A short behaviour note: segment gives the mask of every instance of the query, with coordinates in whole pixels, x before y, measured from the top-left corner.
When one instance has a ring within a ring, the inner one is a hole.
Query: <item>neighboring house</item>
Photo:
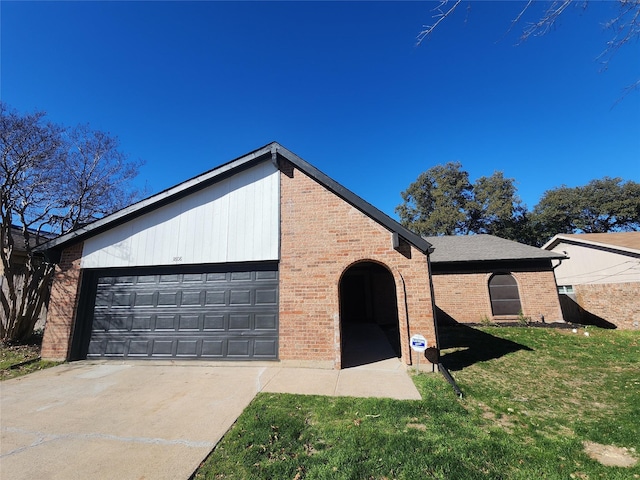
[[[640,329],[640,232],[616,232],[614,233],[579,234],[564,234],[556,235],[541,248],[545,250],[565,254],[570,258],[561,261],[555,268],[556,281],[561,294],[563,310],[568,321],[627,329]]]
[[[243,360],[278,360],[343,369],[354,339],[366,343],[367,335],[384,335],[405,364],[414,362],[416,353],[409,348],[409,337],[418,332],[426,337],[430,347],[437,347],[428,266],[431,245],[279,144],[275,142],[47,243],[43,250],[57,265],[42,349],[42,358],[72,359],[91,358],[125,358]]]
[[[24,270],[27,260],[27,251],[24,245],[24,238],[21,227],[11,225],[11,234],[14,247],[11,260],[11,267],[14,272],[14,281],[17,288],[17,294],[21,296],[24,286]],[[38,233],[34,231],[30,236],[29,241],[31,248],[35,248],[40,237],[40,243],[44,243],[45,238],[51,239],[53,235],[40,233],[38,237]],[[45,300],[44,304],[35,327],[36,330],[43,329],[47,314],[47,308],[48,300]],[[0,261],[0,287],[7,296],[9,291],[3,263]],[[4,315],[1,308],[0,315]],[[4,248],[7,248],[5,244]]]
[[[454,320],[461,323],[512,322],[522,320],[553,322],[562,322],[563,318],[552,268],[552,260],[564,258],[564,254],[551,252],[494,236],[493,235],[472,235],[426,237],[427,241],[433,245],[434,251],[430,257],[435,299],[438,321]]]

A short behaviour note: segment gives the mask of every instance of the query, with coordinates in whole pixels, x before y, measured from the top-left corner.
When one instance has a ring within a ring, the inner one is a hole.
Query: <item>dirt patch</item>
[[[407,423],[407,428],[418,429],[416,430],[425,431],[427,430],[427,428],[424,424],[416,423],[409,423],[408,425]]]
[[[513,433],[513,428],[515,425],[507,416],[503,415],[498,417],[488,406],[480,402],[478,405],[482,411],[482,418],[491,422],[494,424],[499,426],[509,433]]]
[[[635,452],[625,448],[617,447],[610,445],[604,445],[593,442],[585,441],[583,444],[586,452],[591,458],[596,460],[605,466],[628,467],[634,466],[638,461],[634,454]]]

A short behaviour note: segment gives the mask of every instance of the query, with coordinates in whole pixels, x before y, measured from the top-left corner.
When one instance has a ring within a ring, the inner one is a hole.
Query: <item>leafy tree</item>
[[[443,234],[448,235],[466,233],[468,228],[467,207],[472,197],[472,189],[467,172],[462,170],[460,162],[450,162],[444,165],[437,165],[422,173],[415,182],[410,185],[408,189],[401,193],[404,203],[398,206],[396,210],[400,217],[402,224],[422,235],[432,235]]]
[[[518,198],[514,178],[505,178],[502,172],[496,171],[490,176],[484,176],[471,183],[467,172],[463,170],[460,162],[451,162],[444,165],[437,165],[424,172],[401,194],[404,202],[395,209],[403,225],[421,235],[489,234],[531,245],[541,246],[555,234],[566,233],[599,233],[640,230],[640,183],[607,177],[590,181],[587,185],[573,188],[562,186],[545,192],[533,211],[528,211]]]
[[[527,211],[516,194],[515,179],[505,178],[503,172],[496,172],[488,177],[481,177],[473,185],[469,180],[469,173],[463,170],[460,162],[450,162],[444,165],[437,165],[422,173],[415,182],[411,184],[407,190],[401,193],[404,202],[396,208],[402,224],[421,235],[441,235],[485,233],[522,241],[528,239],[522,235],[527,231],[524,226],[528,221]]]
[[[118,141],[106,133],[92,130],[86,125],[68,129],[46,121],[44,112],[20,115],[0,101],[0,212],[2,223],[0,230],[0,258],[3,268],[2,287],[0,291],[0,341],[22,341],[30,336],[46,298],[54,267],[37,254],[35,248],[55,234],[61,234],[112,212],[129,204],[136,194],[128,185],[137,173],[140,163],[129,162],[124,154],[119,151]]]
[[[496,171],[491,177],[482,176],[473,184],[473,201],[468,208],[469,224],[469,231],[475,233],[483,233],[495,235],[505,238],[520,240],[524,240],[521,235],[524,225],[528,220],[526,207],[522,205],[516,193],[515,180],[510,178],[505,178],[503,172]]]
[[[603,233],[615,231],[629,231],[640,230],[640,184],[632,181],[623,181],[620,177],[613,178],[606,177],[590,181],[587,185],[573,188],[562,186],[545,192],[533,212],[533,220],[537,227],[538,235],[538,243],[542,244],[554,235],[560,233]]]

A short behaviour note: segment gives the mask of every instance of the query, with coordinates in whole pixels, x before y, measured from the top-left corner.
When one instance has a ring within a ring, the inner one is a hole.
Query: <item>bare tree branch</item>
[[[9,109],[0,101],[0,215],[2,222],[0,229],[0,257],[3,273],[0,295],[0,341],[23,340],[31,334],[47,294],[53,269],[34,249],[54,233],[64,233],[70,229],[108,214],[132,201],[135,191],[130,188],[129,182],[137,173],[140,162],[130,162],[120,150],[117,139],[106,133],[92,130],[86,124],[67,130],[45,121],[45,114],[41,112],[22,116]]]
[[[615,0],[619,8],[618,14],[602,26],[607,29],[612,31],[612,38],[607,42],[606,46],[595,60],[602,62],[605,71],[609,62],[620,48],[640,38],[640,0]],[[525,25],[520,36],[518,43],[522,43],[533,36],[542,36],[549,32],[556,24],[559,17],[565,13],[570,6],[577,5],[584,9],[588,6],[590,0],[556,0],[548,2],[549,6],[545,8],[542,14],[536,20]],[[431,25],[425,25],[417,36],[417,44],[420,45],[427,37],[431,36],[443,21],[452,15],[462,1],[456,0],[453,4],[448,0],[440,0],[438,6],[433,10],[437,12],[433,17],[436,21]],[[536,0],[529,0],[512,21],[505,35],[511,32],[515,26],[523,22],[525,14],[530,11]],[[635,90],[640,89],[640,80],[624,88],[622,97]]]
[[[448,0],[441,0],[438,6],[434,11],[440,12],[433,16],[433,18],[437,18],[436,22],[432,25],[424,25],[422,31],[418,34],[417,39],[417,45],[420,45],[426,37],[427,38],[435,30],[442,21],[451,15],[460,4],[462,0],[456,0],[454,4],[445,12],[441,9],[449,3]]]

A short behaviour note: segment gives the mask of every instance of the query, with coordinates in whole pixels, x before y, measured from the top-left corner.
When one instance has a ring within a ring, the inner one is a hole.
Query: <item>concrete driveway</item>
[[[245,364],[241,366],[193,362],[178,364],[151,362],[79,362],[66,364],[0,383],[0,479],[98,479],[137,480],[188,479],[258,392],[264,391],[329,395],[377,396],[418,400],[420,396],[397,358],[360,368],[339,371],[287,368],[274,364]]]

